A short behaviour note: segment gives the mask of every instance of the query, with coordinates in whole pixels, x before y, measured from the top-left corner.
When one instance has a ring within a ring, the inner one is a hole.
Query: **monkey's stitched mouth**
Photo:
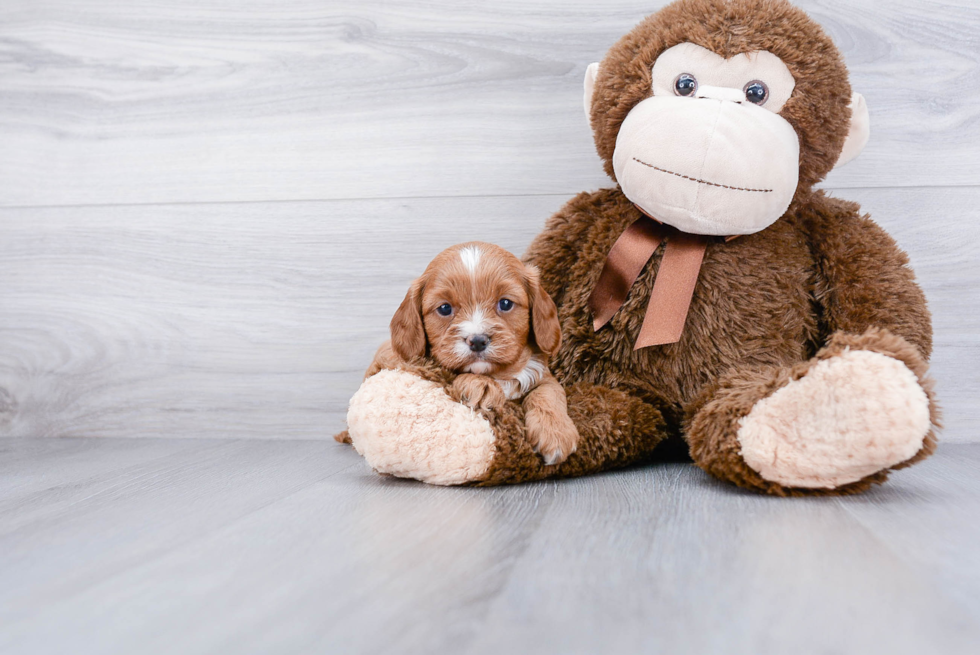
[[[642,165],[663,173],[672,175],[702,184],[733,190],[760,193],[772,193],[773,189],[756,189],[736,187],[712,182],[695,178],[675,172],[661,168],[645,162],[635,157],[632,159]]]

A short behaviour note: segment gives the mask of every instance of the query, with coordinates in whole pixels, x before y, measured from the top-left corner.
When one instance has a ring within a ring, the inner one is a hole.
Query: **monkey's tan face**
[[[777,113],[791,96],[796,82],[785,64],[776,56],[764,51],[739,55],[727,60],[700,46],[684,43],[664,51],[652,66],[652,96],[634,106],[621,125],[613,158],[613,167],[624,194],[651,217],[686,232],[711,235],[736,235],[756,233],[778,220],[789,207],[799,182],[800,141],[792,125]]]

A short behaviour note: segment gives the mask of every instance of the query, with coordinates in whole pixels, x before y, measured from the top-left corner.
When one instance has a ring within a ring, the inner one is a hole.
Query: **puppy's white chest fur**
[[[546,364],[535,355],[528,362],[526,366],[512,378],[503,379],[495,378],[498,383],[504,392],[507,400],[514,400],[523,397],[541,381],[547,368]]]

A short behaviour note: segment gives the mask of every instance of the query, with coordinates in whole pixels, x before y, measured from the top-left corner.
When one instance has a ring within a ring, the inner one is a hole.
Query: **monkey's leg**
[[[889,471],[906,466],[931,454],[936,446],[933,428],[939,421],[925,364],[916,347],[884,330],[871,329],[861,336],[837,332],[815,358],[794,366],[732,370],[707,388],[688,409],[685,426],[692,457],[701,468],[715,476],[747,488],[778,495],[835,494],[857,493],[885,480]]]
[[[580,435],[577,451],[559,465],[547,467],[526,436],[521,405],[513,401],[498,410],[476,412],[450,398],[445,391],[447,381],[431,380],[410,370],[383,371],[367,380],[351,400],[348,423],[354,447],[379,472],[441,485],[479,484],[484,485],[510,484],[553,477],[577,476],[630,464],[646,458],[667,433],[663,417],[656,408],[623,392],[582,384],[567,389],[568,411]]]

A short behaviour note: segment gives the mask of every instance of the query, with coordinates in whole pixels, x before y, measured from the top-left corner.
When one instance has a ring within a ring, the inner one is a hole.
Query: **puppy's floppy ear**
[[[424,285],[424,280],[421,276],[413,282],[406,295],[390,322],[391,345],[396,354],[403,360],[407,362],[426,354],[426,338],[423,321],[422,310],[422,297]]]
[[[532,335],[537,346],[549,357],[555,356],[561,344],[561,327],[558,317],[557,308],[553,300],[541,285],[539,272],[534,266],[526,266],[526,275],[530,307]]]

